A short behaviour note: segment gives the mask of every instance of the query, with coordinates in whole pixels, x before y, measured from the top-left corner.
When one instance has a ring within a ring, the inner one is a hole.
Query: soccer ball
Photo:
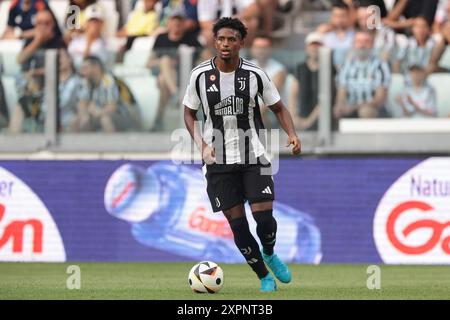
[[[188,280],[189,285],[194,292],[199,293],[217,293],[222,288],[223,284],[223,272],[222,268],[215,263],[210,261],[203,261],[194,265],[191,269],[189,273]]]

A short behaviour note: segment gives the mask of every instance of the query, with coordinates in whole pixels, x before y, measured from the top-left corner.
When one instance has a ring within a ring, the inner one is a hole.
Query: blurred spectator
[[[129,14],[126,25],[122,29],[117,32],[117,37],[125,37],[134,39],[135,37],[152,35],[158,26],[159,22],[158,14],[155,8],[158,0],[143,0],[143,6],[136,8]]]
[[[397,31],[405,32],[414,25],[415,18],[420,17],[424,17],[430,26],[434,20],[438,2],[440,0],[396,0],[395,4],[393,8],[388,15],[384,20],[385,25],[389,26]]]
[[[426,18],[422,17],[418,17],[414,19],[412,30],[413,36],[409,37],[406,43],[399,44],[396,60],[393,66],[393,72],[399,72],[406,73],[410,66],[419,65],[423,67],[429,73],[434,72],[435,67],[432,62],[432,58],[437,50],[437,41],[431,34],[431,28]]]
[[[396,42],[396,35],[394,31],[390,28],[384,25],[381,21],[381,17],[372,17],[375,13],[371,8],[361,1],[362,4],[357,8],[357,24],[359,29],[362,30],[373,33],[374,37],[374,49],[378,51],[382,59],[389,61],[392,54],[395,48]],[[380,23],[376,26],[375,23]]]
[[[388,13],[385,2],[384,0],[353,0],[353,6],[354,4],[355,8],[364,7],[377,6],[380,14],[380,18],[384,18],[386,17]]]
[[[318,130],[318,120],[320,111],[319,106],[319,51],[323,44],[323,34],[316,32],[308,34],[305,41],[307,58],[304,62],[297,66],[296,74],[299,84],[299,106],[293,110],[291,110],[296,128],[300,130]]]
[[[262,21],[261,27],[259,29],[263,31],[264,34],[270,35],[274,29],[274,13],[276,12],[278,4],[278,0],[257,0],[260,9]]]
[[[349,25],[354,25],[356,20],[356,14],[354,2],[351,0],[330,0],[330,4],[329,5],[330,9],[326,11],[331,11],[330,20],[331,21],[322,23],[317,27],[316,31],[317,31],[321,33],[326,33],[334,30],[335,29],[335,25],[333,25],[333,14],[332,12],[334,8],[345,8],[347,12],[347,21]],[[334,18],[337,22],[338,17],[334,17]]]
[[[331,31],[325,32],[323,41],[325,46],[333,50],[333,61],[335,66],[339,69],[342,65],[348,52],[352,45],[355,34],[352,26],[353,24],[350,18],[350,10],[347,4],[339,2],[335,4],[334,3],[331,14],[330,23]],[[322,32],[323,27],[319,27],[318,31]]]
[[[10,133],[15,133],[26,132],[30,133],[43,132],[45,121],[45,113],[43,109],[43,103],[44,75],[35,71],[31,71],[26,74],[26,82],[25,87],[18,100],[18,104],[13,112],[9,126]]]
[[[160,17],[160,28],[158,33],[162,33],[167,32],[167,23],[173,10],[180,10],[184,11],[186,16],[184,24],[187,31],[198,33],[199,29],[199,24],[197,10],[197,4],[198,0],[161,0],[162,6],[162,11]]]
[[[171,97],[176,99],[178,95],[178,56],[177,49],[182,45],[200,48],[201,46],[194,34],[186,31],[185,26],[186,14],[181,10],[173,10],[170,18],[167,24],[168,32],[158,35],[155,41],[152,52],[147,65],[152,71],[153,75],[158,76],[158,86],[160,93],[158,108],[153,130],[163,130],[163,117],[165,108]]]
[[[60,130],[64,131],[68,131],[71,122],[76,115],[78,103],[78,96],[82,84],[81,79],[76,72],[71,58],[66,49],[59,49],[59,117]]]
[[[286,67],[281,63],[272,57],[272,52],[273,44],[272,39],[268,36],[264,35],[260,35],[255,38],[251,48],[251,54],[253,58],[251,62],[255,64],[264,70],[268,74],[269,78],[273,81],[279,92],[282,92],[287,73]]]
[[[272,57],[272,49],[273,45],[272,40],[270,37],[263,35],[259,36],[256,36],[253,42],[251,49],[251,54],[253,58],[251,62],[258,66],[265,71],[273,82],[280,93],[284,92],[284,87],[287,74],[287,70],[283,64],[273,58]],[[271,120],[277,120],[271,118],[271,113],[266,112],[268,111],[267,106],[261,106],[260,110],[262,118],[264,123],[270,127],[272,127],[271,123],[275,124],[277,122]]]
[[[61,32],[56,22],[56,18],[54,16],[45,0],[14,0],[11,4],[8,17],[7,26],[3,35],[2,34],[2,39],[29,39],[34,36],[35,28],[36,15],[39,11],[44,10],[51,12],[54,23],[55,34],[61,35]]]
[[[222,17],[236,17],[240,19],[248,29],[248,33],[245,44],[249,48],[251,45],[253,40],[257,33],[260,13],[260,9],[256,0],[198,0],[198,18],[200,23],[201,33],[205,41],[208,48],[214,48],[214,41],[212,29],[216,20]]]
[[[23,77],[19,78],[17,86],[19,95],[19,102],[12,114],[9,128],[11,132],[39,132],[43,130],[45,114],[42,108],[43,98],[44,79],[45,49],[57,49],[65,47],[61,35],[56,33],[54,16],[49,10],[39,10],[36,15],[35,30],[33,38],[27,39],[23,48],[17,58],[18,63],[21,64],[21,68],[24,73]]]
[[[97,0],[69,0],[69,7],[66,11],[67,13],[65,24],[65,31],[64,38],[67,44],[75,37],[79,34],[84,32],[87,20],[86,15],[86,9],[92,5],[97,4]],[[75,11],[69,9],[73,6],[77,6],[79,8],[79,12]]]
[[[83,84],[78,96],[79,102],[77,110],[77,115],[70,125],[72,131],[95,131],[112,132],[139,129],[138,116],[135,107],[123,99],[121,95],[120,89],[113,75],[105,71],[102,61],[98,57],[90,56],[85,58],[81,67],[80,72],[83,78]]]
[[[335,6],[339,6],[346,5],[349,10],[349,15],[350,23],[358,25],[357,9],[361,7],[370,8],[370,14],[373,15],[377,13],[378,17],[370,17],[371,19],[375,18],[379,19],[387,17],[387,12],[386,5],[384,0],[334,0],[333,3]],[[330,31],[334,28],[329,24],[325,24],[320,26],[318,31],[325,33]],[[376,8],[376,13],[375,10],[375,6]]]
[[[407,117],[418,118],[431,117],[435,117],[437,113],[436,100],[436,93],[433,87],[426,82],[427,76],[426,70],[419,66],[411,66],[409,69],[409,77],[412,81],[405,81],[405,87],[403,91],[396,99],[403,111],[403,114]]]
[[[123,59],[124,53],[131,48],[134,41],[137,37],[147,36],[151,36],[159,26],[159,19],[158,14],[155,9],[155,6],[158,0],[144,0],[141,8],[136,8],[130,13],[126,24],[117,34],[118,37],[126,37],[127,39],[126,44],[121,48],[117,54],[117,61],[122,63]]]
[[[31,38],[26,40],[23,48],[17,58],[18,63],[22,65],[22,71],[27,71],[31,69],[36,69],[43,68],[45,59],[44,53],[44,49],[56,49],[63,48],[65,45],[60,34],[57,33],[55,29],[55,21],[52,13],[47,10],[41,10],[36,14],[35,31],[34,36]]]
[[[68,47],[68,50],[74,62],[76,68],[79,68],[84,58],[90,56],[96,56],[100,58],[103,64],[106,64],[108,56],[106,40],[102,37],[102,30],[104,22],[104,15],[101,9],[95,5],[92,5],[87,8],[85,13],[86,19],[85,32],[76,36],[70,43]]]
[[[355,36],[353,49],[354,53],[351,57],[347,59],[343,67],[338,74],[338,88],[334,113],[337,119],[345,117],[374,118],[387,116],[385,105],[389,85],[391,76],[388,64],[376,56],[373,51],[374,41],[373,34],[366,31],[358,31]]]

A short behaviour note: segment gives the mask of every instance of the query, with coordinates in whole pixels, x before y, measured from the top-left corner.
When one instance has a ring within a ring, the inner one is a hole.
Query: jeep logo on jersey
[[[244,102],[243,98],[238,97],[234,96],[229,96],[217,104],[213,106],[215,116],[226,116],[243,114],[244,110]]]
[[[404,174],[390,187],[381,200],[376,211],[373,226],[375,244],[382,259],[385,263],[398,264],[450,264],[450,158],[430,158],[411,169]]]
[[[46,207],[39,198],[25,183],[8,171],[0,167],[0,261],[47,262],[63,262],[67,259],[62,239],[55,223],[51,215]]]

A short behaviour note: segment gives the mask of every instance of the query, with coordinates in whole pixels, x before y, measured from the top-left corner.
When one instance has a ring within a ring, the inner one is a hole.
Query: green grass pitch
[[[381,289],[369,290],[366,285],[368,276],[367,265],[336,265],[326,264],[318,266],[306,265],[290,265],[294,280],[289,284],[279,284],[277,293],[260,293],[258,280],[247,265],[234,265],[220,264],[224,271],[224,287],[218,294],[196,294],[191,291],[187,282],[187,275],[193,263],[52,263],[0,263],[0,300],[9,299],[162,299],[192,300],[201,299],[219,299],[223,300],[246,299],[367,299],[450,299],[450,266],[381,266]],[[69,276],[66,272],[69,265],[78,265],[81,269],[81,290],[70,290],[66,288],[66,281]]]

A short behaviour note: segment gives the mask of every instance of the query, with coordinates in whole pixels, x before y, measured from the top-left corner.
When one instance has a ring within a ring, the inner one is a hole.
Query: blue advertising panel
[[[193,165],[176,165],[168,161],[0,161],[0,261],[194,261],[206,259],[228,263],[240,263],[245,262],[234,244],[230,228],[221,213],[213,213],[205,190],[206,184],[200,167]],[[347,158],[343,159],[280,159],[279,172],[274,176],[276,199],[273,212],[278,222],[276,251],[286,261],[296,263],[450,263],[450,158],[409,159],[369,158]],[[246,205],[251,230],[255,233],[256,226]]]

